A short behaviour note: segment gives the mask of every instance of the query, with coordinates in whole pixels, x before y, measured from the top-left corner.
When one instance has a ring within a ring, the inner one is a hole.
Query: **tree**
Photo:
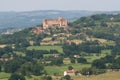
[[[95,67],[91,67],[89,68],[83,68],[81,72],[83,75],[89,75],[87,76],[95,74],[93,75],[95,75],[99,74],[104,73],[107,71],[102,69],[96,69]]]
[[[68,70],[72,70],[74,68],[72,66],[68,66]]]
[[[94,60],[92,64],[92,67],[95,67],[99,69],[105,69],[106,67],[105,62],[101,59],[97,59],[99,60]]]
[[[31,63],[26,63],[22,65],[20,71],[23,75],[28,75],[31,71]]]
[[[44,71],[43,73],[44,67],[42,65],[36,64],[32,64],[31,68],[31,72],[34,73],[32,74],[38,76],[44,73]]]
[[[13,51],[12,47],[8,46],[7,45],[4,49],[6,53],[9,53]]]
[[[116,44],[112,50],[112,54],[115,55],[120,55],[120,44]]]
[[[52,59],[51,64],[55,65],[59,65],[63,64],[63,58],[61,57],[57,58]]]
[[[67,80],[71,80],[71,77],[68,75],[67,75],[63,77],[65,78],[63,79]]]
[[[107,23],[103,22],[102,21],[100,25],[104,27],[107,27],[108,26]]]
[[[81,57],[82,58],[78,58],[77,61],[79,63],[87,63],[87,60],[85,58]]]
[[[1,73],[2,66],[0,62],[0,71]]]
[[[22,62],[23,61],[19,60],[15,59],[17,60],[13,60],[5,62],[4,67],[4,71],[9,73],[13,73],[17,71],[17,69],[19,69],[22,63]]]
[[[27,47],[30,46],[30,45],[29,41],[25,40],[21,42],[21,46],[23,47]]]
[[[120,69],[120,57],[116,58],[118,59],[115,59],[114,63],[112,63],[111,68],[114,69]]]
[[[46,76],[42,77],[42,80],[52,80],[52,77],[50,76]]]
[[[75,63],[75,59],[73,58],[70,59],[71,63]]]
[[[27,61],[26,63],[22,65],[20,70],[23,75],[27,75],[32,74],[38,76],[43,74],[44,72],[44,66],[41,64],[39,64],[35,61],[28,63]]]
[[[50,53],[53,54],[59,53],[58,52],[58,51],[54,49],[50,49]]]
[[[115,56],[111,55],[108,55],[103,58],[105,63],[111,63],[115,62]]]
[[[92,73],[92,72],[91,68],[83,68],[81,72],[83,75],[91,75]]]
[[[69,44],[71,45],[67,44],[64,44],[62,48],[63,48],[63,52],[64,52],[66,56],[70,56],[76,54],[80,53],[79,52],[79,46],[74,43]]]
[[[26,80],[24,76],[19,74],[14,73],[14,74],[11,75],[9,79],[10,80]]]

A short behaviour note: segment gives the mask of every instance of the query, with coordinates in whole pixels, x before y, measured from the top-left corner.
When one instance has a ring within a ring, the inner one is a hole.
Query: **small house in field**
[[[64,71],[64,76],[68,75],[71,76],[75,76],[75,71],[73,70],[68,70]]]
[[[74,55],[74,58],[80,58],[80,55]]]

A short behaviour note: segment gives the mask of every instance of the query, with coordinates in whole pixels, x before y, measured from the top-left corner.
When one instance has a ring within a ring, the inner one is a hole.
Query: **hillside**
[[[15,41],[19,41],[23,40],[32,41],[39,41],[37,42],[42,44],[41,45],[57,44],[61,44],[60,45],[64,42],[76,42],[74,43],[79,44],[85,41],[94,41],[96,40],[103,44],[114,44],[114,41],[117,41],[119,37],[120,33],[119,31],[120,29],[120,14],[112,15],[114,14],[108,14],[110,15],[104,14],[97,14],[99,15],[95,15],[84,17],[82,17],[75,21],[68,24],[69,26],[69,28],[68,29],[58,28],[48,29],[44,30],[44,32],[38,35],[34,34],[31,30],[35,28],[29,28],[16,33],[12,35],[2,36],[4,37],[1,42],[2,43],[8,42],[11,43],[15,44],[14,40]],[[35,26],[38,27],[40,26]],[[8,40],[10,41],[5,41]]]
[[[43,29],[41,26],[37,25],[35,27],[23,29],[23,30],[16,32],[12,34],[4,34],[0,36],[0,72],[1,70],[0,75],[2,75],[2,79],[7,79],[12,77],[10,76],[19,76],[26,79],[27,80],[33,79],[38,80],[44,80],[48,79],[55,80],[67,80],[67,78],[71,78],[74,80],[80,80],[78,79],[85,80],[104,80],[108,79],[113,80],[119,80],[120,60],[120,14],[97,14],[95,15],[88,16],[84,17],[81,17],[75,21],[69,23],[67,27],[53,26],[46,29]],[[36,29],[39,29],[43,31],[38,34],[32,31]],[[63,76],[64,71],[65,72],[69,75],[74,75],[70,77],[68,76]],[[77,76],[81,74],[83,75],[81,76]],[[89,75],[91,76],[89,77],[85,77]],[[4,76],[6,73],[7,77]],[[112,75],[112,73],[114,74],[116,75]],[[71,74],[68,73],[70,72]]]

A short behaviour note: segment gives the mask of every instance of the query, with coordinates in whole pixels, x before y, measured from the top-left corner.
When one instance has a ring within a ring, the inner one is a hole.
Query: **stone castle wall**
[[[43,22],[43,28],[46,29],[46,28],[58,26],[59,27],[63,27],[67,26],[68,23],[66,22],[68,22],[65,18],[64,20],[61,16],[59,17],[57,18],[59,19],[44,19]]]

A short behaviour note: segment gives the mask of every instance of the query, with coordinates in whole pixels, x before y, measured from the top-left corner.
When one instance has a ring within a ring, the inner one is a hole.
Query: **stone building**
[[[66,27],[68,23],[66,22],[68,22],[67,19],[63,19],[60,15],[60,17],[57,18],[59,19],[44,19],[43,22],[43,28],[46,29],[50,27],[54,28],[55,26],[62,27]]]

